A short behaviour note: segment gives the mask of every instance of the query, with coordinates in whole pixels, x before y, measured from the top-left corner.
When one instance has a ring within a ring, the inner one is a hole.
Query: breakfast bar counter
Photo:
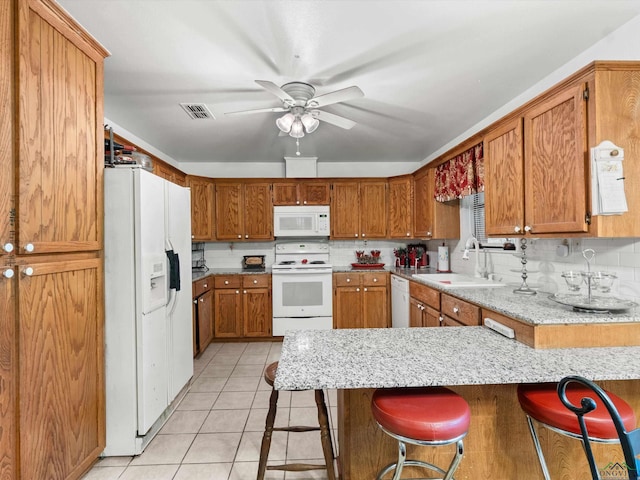
[[[339,468],[343,480],[373,479],[379,469],[397,457],[396,443],[378,429],[370,413],[370,399],[375,388],[426,386],[448,386],[466,399],[472,410],[470,431],[465,440],[465,454],[455,479],[490,478],[494,480],[528,479],[535,480],[542,478],[524,416],[517,401],[516,388],[519,383],[555,382],[568,375],[580,375],[597,381],[600,385],[624,398],[640,414],[640,347],[579,348],[565,349],[534,349],[504,337],[484,327],[451,327],[447,328],[373,329],[292,332],[286,335],[274,387],[283,390],[338,389]],[[543,430],[541,436],[542,447],[546,454],[552,477],[568,480],[589,478],[589,470],[579,442]],[[447,464],[451,454],[447,449],[422,448],[407,453],[440,464]],[[609,446],[597,450],[603,465],[622,459],[618,448]]]

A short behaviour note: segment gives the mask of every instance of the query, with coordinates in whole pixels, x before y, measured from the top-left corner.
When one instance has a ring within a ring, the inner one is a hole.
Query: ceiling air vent
[[[205,104],[201,103],[180,103],[180,105],[185,111],[191,119],[197,120],[202,119],[214,119],[214,116],[206,106]]]

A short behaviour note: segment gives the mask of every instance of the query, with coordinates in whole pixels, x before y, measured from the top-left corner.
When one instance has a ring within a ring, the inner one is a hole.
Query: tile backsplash
[[[570,245],[570,254],[565,257],[557,256],[556,248],[563,243],[563,239],[532,239],[528,241],[527,256],[528,284],[542,292],[554,293],[569,291],[560,273],[567,270],[586,270],[586,263],[582,255],[582,250],[588,248],[595,250],[596,254],[591,269],[617,273],[618,278],[612,286],[611,295],[640,302],[640,239],[596,239],[584,238],[582,239],[565,239]],[[274,242],[236,243],[211,242],[205,244],[205,260],[208,268],[241,268],[243,255],[266,255],[265,260],[267,267],[274,263]],[[330,246],[331,263],[335,266],[347,266],[356,261],[355,250],[381,250],[381,262],[393,267],[395,260],[393,249],[411,243],[423,243],[416,240],[409,241],[393,240],[341,240],[329,242]],[[498,279],[517,289],[521,282],[521,259],[509,251],[489,250],[486,254],[487,269]],[[472,250],[468,261],[462,259],[465,240],[459,240],[445,241],[450,250],[450,265],[453,272],[473,274],[475,263],[475,252]],[[431,241],[427,243],[431,266],[435,266],[437,247],[443,242]],[[483,266],[485,253],[480,252],[480,262]]]

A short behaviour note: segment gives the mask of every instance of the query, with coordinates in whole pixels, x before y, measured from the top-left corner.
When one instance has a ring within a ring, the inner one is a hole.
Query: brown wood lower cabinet
[[[448,326],[455,325],[453,322],[460,324],[455,326],[476,326],[481,325],[480,307],[476,305],[457,298],[457,297],[442,293],[441,296],[441,312],[444,318],[443,323]]]
[[[389,273],[385,272],[355,272],[351,273],[334,273],[334,328],[385,328],[389,326]]]
[[[214,277],[215,293],[214,338],[238,338],[271,337],[272,326],[271,275],[222,275]]]
[[[440,292],[437,290],[416,282],[410,281],[410,327],[436,327],[442,325],[442,317],[440,314]]]
[[[214,303],[213,292],[213,280],[210,277],[193,282],[193,317],[194,339],[194,356],[204,351],[211,341],[213,337],[213,307]]]
[[[38,260],[20,268],[24,273],[18,275],[19,329],[18,333],[19,357],[18,397],[19,401],[19,426],[15,430],[20,448],[20,476],[7,476],[2,478],[43,479],[64,479],[79,478],[95,461],[104,447],[105,431],[104,365],[103,269],[101,258],[58,257],[50,261]],[[2,390],[11,383],[5,382],[3,377]],[[6,434],[0,430],[0,438]]]

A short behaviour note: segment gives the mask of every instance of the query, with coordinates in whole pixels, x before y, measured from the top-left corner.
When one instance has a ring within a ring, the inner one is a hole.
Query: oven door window
[[[332,310],[332,297],[331,290],[332,280],[331,273],[314,274],[304,273],[289,273],[285,274],[273,274],[273,313],[275,317],[331,316]]]

